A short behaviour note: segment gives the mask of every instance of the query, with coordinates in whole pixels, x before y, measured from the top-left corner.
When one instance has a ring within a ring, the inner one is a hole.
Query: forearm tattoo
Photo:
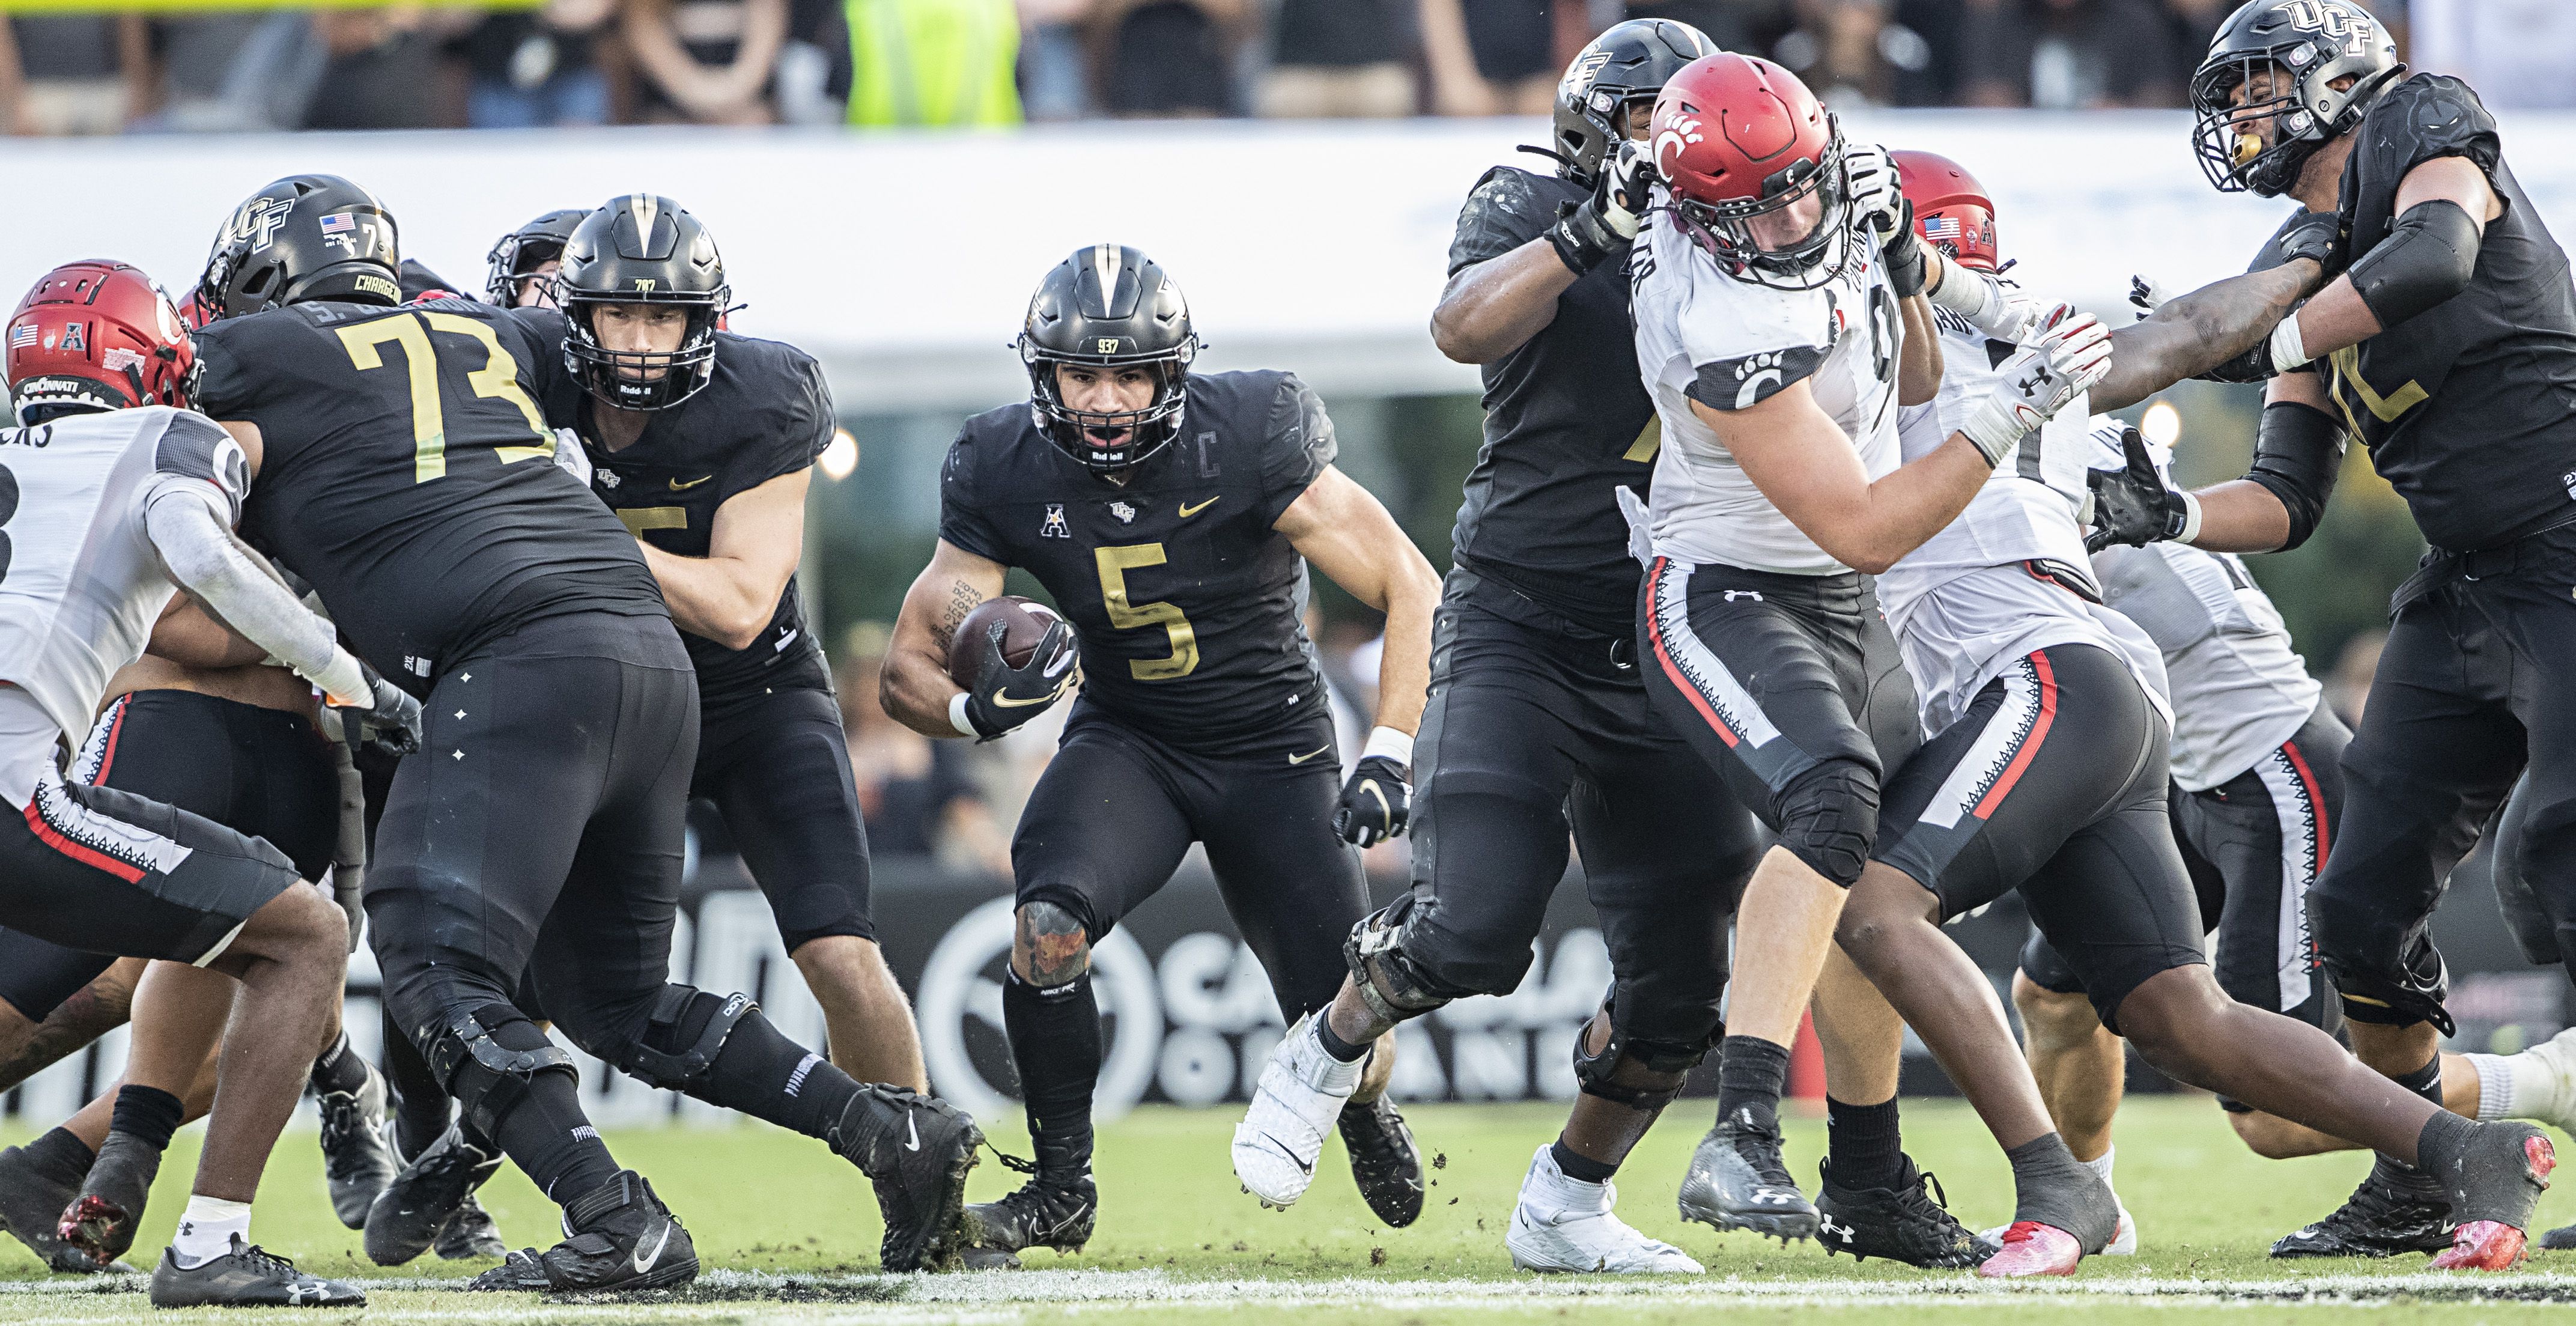
[[[952,581],[951,598],[934,630],[934,642],[943,651],[949,648],[956,630],[985,596],[965,581]]]

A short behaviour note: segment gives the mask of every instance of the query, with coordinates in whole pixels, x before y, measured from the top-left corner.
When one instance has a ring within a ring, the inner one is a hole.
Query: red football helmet
[[[187,408],[193,405],[196,362],[188,331],[167,295],[139,269],[122,263],[92,259],[63,265],[41,278],[12,313],[6,331],[6,372],[19,422],[29,425],[59,413],[112,410],[158,404]]]
[[[1889,154],[1898,169],[1902,191],[1911,205],[1920,237],[1965,267],[1993,275],[1999,268],[1999,257],[1993,205],[1983,186],[1954,161],[1934,153],[1900,149]]]
[[[1813,289],[1839,276],[1852,253],[1849,191],[1844,168],[1844,141],[1834,118],[1795,75],[1770,61],[1731,52],[1700,58],[1675,73],[1655,102],[1651,142],[1655,166],[1671,192],[1680,227],[1734,275],[1766,285],[1791,289]],[[1762,220],[1812,198],[1822,202],[1815,223],[1801,238],[1765,243],[1755,239]]]

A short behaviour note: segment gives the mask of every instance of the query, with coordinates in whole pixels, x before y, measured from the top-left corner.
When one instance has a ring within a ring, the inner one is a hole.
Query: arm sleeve
[[[836,427],[830,395],[817,362],[797,354],[794,373],[787,375],[794,386],[780,395],[771,408],[762,411],[763,420],[758,437],[736,450],[727,458],[720,487],[719,502],[776,478],[809,468],[831,440]]]
[[[1006,545],[981,505],[974,481],[975,456],[971,428],[958,435],[942,468],[939,537],[956,548],[1008,565],[1011,559],[1006,555]]]
[[[266,575],[232,534],[221,497],[204,484],[165,474],[148,481],[142,496],[145,530],[173,580],[210,608],[229,627],[335,697],[366,696],[370,689],[358,661],[338,646],[332,625],[307,609],[286,586]]]
[[[2343,425],[2310,405],[2284,401],[2267,405],[2260,422],[2254,458],[2246,478],[2263,486],[2281,502],[2289,517],[2289,534],[2281,551],[2299,548],[2313,533],[2332,494],[2346,445]]]
[[[1556,219],[1552,209],[1545,205],[1528,173],[1508,166],[1496,166],[1478,181],[1459,213],[1448,259],[1448,275],[1508,252],[1546,233]]]
[[[155,474],[209,485],[222,501],[221,515],[227,528],[239,521],[248,492],[249,479],[246,455],[228,432],[212,421],[195,413],[174,412],[155,447]]]
[[[1335,459],[1339,450],[1333,426],[1320,396],[1292,374],[1284,374],[1266,420],[1261,457],[1262,488],[1261,521],[1265,527],[1274,524]]]

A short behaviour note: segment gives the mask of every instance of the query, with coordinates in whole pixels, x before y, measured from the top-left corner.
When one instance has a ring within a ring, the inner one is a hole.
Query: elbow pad
[[[2357,293],[2385,328],[2394,327],[2462,292],[2472,279],[2481,245],[2482,228],[2461,206],[2447,199],[2433,199],[2412,207],[2399,218],[2388,237],[2352,266],[2349,273]]]
[[[2274,402],[2265,408],[2259,427],[2254,459],[2246,478],[2265,487],[2280,501],[2289,517],[2289,534],[2280,551],[2299,548],[2313,533],[2325,509],[2339,473],[2344,447],[2344,429],[2340,422],[2313,406],[2292,402]]]

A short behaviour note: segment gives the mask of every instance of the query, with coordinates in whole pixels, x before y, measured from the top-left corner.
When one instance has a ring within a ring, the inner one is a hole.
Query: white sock
[[[2101,1156],[2093,1160],[2079,1162],[2101,1179],[2106,1186],[2113,1186],[2113,1169],[2116,1152],[2116,1145],[2107,1148]]]
[[[183,1269],[190,1269],[229,1252],[236,1237],[246,1246],[249,1242],[251,1204],[193,1194],[174,1235],[171,1247],[176,1262]]]

